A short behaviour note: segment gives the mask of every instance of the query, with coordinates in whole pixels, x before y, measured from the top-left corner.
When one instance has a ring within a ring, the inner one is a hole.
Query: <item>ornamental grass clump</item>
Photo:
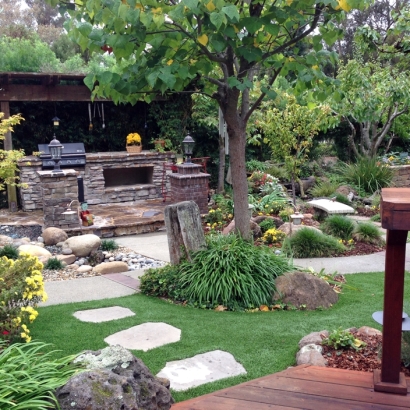
[[[112,251],[118,249],[118,244],[112,239],[108,239],[106,240],[102,240],[100,246],[102,251]]]
[[[52,360],[53,352],[44,352],[49,345],[39,342],[33,342],[29,344],[21,343],[16,343],[9,346],[4,342],[0,341],[0,409],[27,410],[45,410],[60,407],[53,391],[65,384],[72,376],[81,370],[80,365],[72,363],[75,356],[70,356]]]
[[[376,245],[382,245],[384,241],[379,230],[377,226],[370,222],[359,222],[357,225],[353,234],[353,238],[357,241],[364,242]]]
[[[272,293],[275,289],[275,278],[292,269],[286,257],[275,255],[270,248],[263,246],[255,246],[236,235],[207,235],[207,248],[191,254],[192,262],[186,261],[180,265],[180,285],[184,290],[188,302],[200,307],[214,307],[222,304],[230,310],[252,308],[270,304]]]
[[[7,244],[1,249],[0,250],[0,257],[6,256],[8,259],[12,259],[14,260],[18,258],[19,253],[16,247],[12,245]]]
[[[352,219],[342,215],[331,215],[322,223],[321,228],[324,233],[328,234],[347,241],[351,238],[355,227],[355,224]]]
[[[46,301],[47,297],[44,287],[43,279],[41,271],[43,266],[36,257],[24,253],[19,255],[18,259],[14,261],[5,257],[0,258],[0,338],[9,342],[22,339],[26,342],[30,342],[31,338],[29,332],[28,326],[35,320],[38,314],[35,308],[40,301]]]
[[[298,258],[321,257],[333,256],[346,250],[346,247],[335,238],[318,231],[306,227],[299,230],[293,235],[285,239],[282,248],[285,254]]]
[[[340,174],[342,179],[347,183],[355,186],[359,192],[370,194],[372,194],[376,191],[382,188],[390,186],[395,172],[387,165],[379,162],[376,158],[360,157],[356,163],[348,164],[343,163],[339,165],[337,170]]]

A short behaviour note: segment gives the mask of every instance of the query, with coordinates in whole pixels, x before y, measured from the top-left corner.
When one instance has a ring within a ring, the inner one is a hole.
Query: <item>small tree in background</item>
[[[261,109],[254,114],[256,124],[263,136],[263,140],[270,148],[272,152],[272,157],[276,160],[283,161],[286,169],[291,179],[292,185],[293,203],[296,204],[295,185],[295,181],[299,181],[301,196],[304,196],[303,186],[299,178],[301,166],[307,161],[309,151],[313,144],[313,137],[318,134],[319,130],[325,129],[332,121],[331,110],[329,106],[323,105],[309,107],[298,104],[295,97],[286,93],[283,93],[273,102],[280,108],[272,107],[272,103],[263,103]]]
[[[18,160],[24,157],[24,150],[0,150],[0,190],[4,190],[5,184],[15,185],[19,177],[15,175],[17,170],[17,164]],[[4,140],[6,132],[13,131],[13,126],[18,124],[24,119],[19,115],[14,115],[8,118],[9,119],[4,119],[4,113],[0,112],[0,140]]]

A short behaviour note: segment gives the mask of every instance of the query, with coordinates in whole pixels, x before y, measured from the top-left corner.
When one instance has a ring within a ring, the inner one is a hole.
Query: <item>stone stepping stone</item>
[[[237,362],[232,354],[220,350],[217,350],[197,355],[191,358],[171,362],[167,362],[165,367],[157,375],[157,377],[163,377],[170,380],[170,387],[177,391],[181,391],[207,383],[222,379],[247,373],[243,366]]]
[[[112,307],[84,310],[75,312],[74,316],[81,321],[86,322],[99,323],[114,320],[116,320],[135,315],[130,309],[118,306],[112,306]]]
[[[181,330],[165,323],[160,322],[156,323],[150,322],[138,325],[111,335],[103,340],[110,345],[120,345],[127,349],[147,351],[170,343],[174,343],[180,341]]]

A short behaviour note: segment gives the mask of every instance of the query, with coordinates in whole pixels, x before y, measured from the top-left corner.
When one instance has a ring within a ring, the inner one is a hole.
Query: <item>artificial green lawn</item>
[[[166,362],[182,359],[213,350],[220,349],[231,353],[247,370],[247,375],[231,378],[197,387],[184,392],[172,392],[176,401],[181,401],[240,383],[252,379],[280,371],[294,364],[299,340],[308,333],[328,329],[368,326],[381,328],[372,318],[372,312],[383,309],[383,273],[361,273],[363,274],[346,275],[347,283],[356,289],[345,288],[337,304],[327,310],[305,311],[281,311],[248,313],[207,311],[172,304],[165,301],[140,294],[119,298],[38,308],[39,316],[30,328],[33,339],[53,344],[55,348],[61,350],[60,356],[77,353],[83,350],[97,350],[107,346],[103,339],[111,334],[145,322],[165,322],[182,330],[181,341],[145,352],[141,351],[133,351],[149,368],[154,375],[164,367]],[[75,318],[72,313],[80,310],[114,306],[128,307],[137,315],[119,320],[102,323],[84,323]],[[410,313],[410,274],[406,273],[406,281],[404,310]]]

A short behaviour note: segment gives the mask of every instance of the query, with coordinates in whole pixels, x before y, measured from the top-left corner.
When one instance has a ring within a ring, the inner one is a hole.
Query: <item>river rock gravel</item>
[[[124,247],[120,247],[111,251],[103,251],[103,263],[114,261],[122,261],[127,263],[129,271],[144,269],[161,267],[166,265],[166,262],[153,259],[139,254],[134,250]],[[74,263],[67,266],[60,270],[43,269],[43,281],[59,281],[76,279],[97,276],[101,275],[91,270],[87,271],[79,270],[80,266],[85,267],[90,265],[87,257],[76,258]],[[20,238],[29,238],[33,243],[42,245],[42,227],[38,225],[16,226],[18,225],[0,225],[0,235],[4,235],[10,237],[17,246]],[[43,246],[55,257],[62,254],[62,247],[55,246]]]

